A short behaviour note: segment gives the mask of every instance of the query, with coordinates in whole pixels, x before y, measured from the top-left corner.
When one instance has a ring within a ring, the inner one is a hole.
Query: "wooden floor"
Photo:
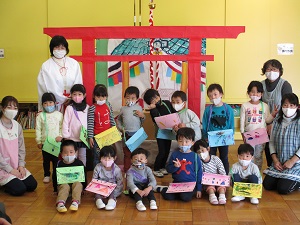
[[[23,225],[28,224],[32,225],[55,224],[82,224],[135,225],[150,225],[154,224],[163,225],[180,224],[184,225],[197,224],[230,224],[234,225],[247,224],[268,224],[272,225],[281,224],[300,224],[300,190],[285,196],[278,195],[276,192],[263,191],[263,197],[260,201],[260,205],[253,205],[247,200],[237,203],[233,203],[230,201],[232,189],[230,187],[226,194],[228,200],[226,205],[218,206],[212,206],[208,201],[208,196],[204,195],[200,200],[194,198],[191,202],[185,203],[177,201],[169,201],[163,200],[160,194],[156,193],[158,206],[158,210],[149,210],[149,203],[146,202],[147,212],[139,212],[135,207],[134,200],[124,195],[119,196],[116,209],[112,211],[98,210],[95,206],[92,193],[83,196],[78,212],[68,212],[64,214],[58,213],[55,208],[55,204],[56,198],[53,194],[52,184],[42,184],[43,174],[41,153],[36,147],[34,139],[26,139],[27,157],[26,156],[27,167],[38,181],[38,186],[35,192],[31,193],[27,193],[21,197],[13,197],[6,194],[0,188],[0,201],[4,202],[6,206],[8,215],[12,218],[13,224],[18,224]],[[231,164],[236,161],[236,147],[240,143],[236,143],[236,146],[231,147],[229,156]],[[158,184],[167,185],[171,180],[171,174],[162,178],[157,178]],[[88,172],[88,178],[91,179],[91,172]],[[69,207],[70,201],[69,199],[66,206]]]

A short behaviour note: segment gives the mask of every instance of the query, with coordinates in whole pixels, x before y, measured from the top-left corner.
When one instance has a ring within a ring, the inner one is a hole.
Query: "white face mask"
[[[180,111],[184,106],[185,102],[180,103],[182,104],[172,104],[173,107],[176,111]]]
[[[259,101],[261,97],[257,96],[250,96],[250,99],[254,102],[255,102]]]
[[[59,59],[63,58],[66,54],[66,50],[53,50],[53,53],[54,57]]]
[[[18,110],[6,109],[3,111],[4,116],[9,119],[11,120],[15,118],[18,113]]]
[[[216,105],[220,104],[221,100],[221,97],[218,97],[218,98],[210,100],[210,102],[214,104],[215,105]]]
[[[206,160],[209,155],[209,153],[207,150],[206,152],[202,152],[201,151],[200,156],[202,160]]]
[[[103,101],[98,100],[96,103],[98,104],[96,105],[101,105],[105,104],[106,100],[101,100]]]
[[[68,163],[71,163],[75,161],[76,157],[76,155],[71,155],[73,156],[63,156],[63,160]]]
[[[242,166],[247,167],[251,162],[251,160],[240,160],[239,158],[239,162]]]
[[[291,117],[296,113],[297,109],[298,108],[282,108],[282,110],[283,112],[286,117]]]
[[[134,105],[135,105],[136,102],[132,101],[127,101],[126,104],[126,106],[130,107]]]
[[[279,76],[279,72],[269,71],[271,72],[266,72],[265,74],[268,80],[273,81],[275,81]]]

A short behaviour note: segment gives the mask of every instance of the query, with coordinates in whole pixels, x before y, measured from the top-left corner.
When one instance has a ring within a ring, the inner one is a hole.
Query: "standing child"
[[[62,138],[62,130],[63,114],[56,110],[56,99],[53,93],[44,93],[41,100],[43,108],[43,112],[39,113],[36,119],[36,140],[38,149],[43,149],[43,145],[48,136],[49,137],[54,138],[57,142],[61,142]],[[52,162],[52,167],[53,169],[52,176],[54,192],[57,192],[57,188],[54,184],[54,175],[58,160],[58,157],[51,154],[45,151],[42,151],[43,159],[44,178],[43,181],[45,183],[50,183],[50,162]]]
[[[58,212],[66,212],[67,208],[65,207],[65,203],[70,193],[71,190],[72,194],[72,201],[71,205],[69,209],[73,211],[77,211],[81,200],[81,195],[83,190],[86,186],[86,170],[85,172],[85,181],[83,182],[75,182],[71,184],[62,184],[58,185],[58,194],[56,204],[56,208]],[[75,142],[71,140],[64,140],[61,145],[60,151],[61,153],[62,160],[58,162],[57,168],[66,167],[82,166],[84,167],[83,163],[78,159],[76,157],[77,149],[78,151],[77,146]],[[57,185],[57,173],[55,173],[56,178],[55,181],[55,185]]]
[[[209,154],[210,148],[207,142],[203,139],[202,139],[195,142],[193,149],[199,156],[202,162],[202,171],[206,173],[226,175],[226,174],[222,161],[217,156]],[[204,190],[208,193],[210,203],[214,205],[219,204],[226,204],[226,199],[225,195],[226,191],[226,187],[222,186],[218,186],[218,187],[211,185],[209,186],[204,186]],[[218,200],[215,194],[217,192],[218,192],[219,196]]]
[[[173,152],[169,160],[167,167],[167,172],[172,173],[173,183],[196,182],[196,186],[194,191],[190,192],[172,193],[166,193],[168,188],[161,186],[157,186],[156,191],[161,193],[164,199],[168,200],[172,200],[179,199],[186,202],[191,201],[196,190],[196,197],[201,198],[202,183],[201,185],[202,178],[202,167],[201,162],[199,156],[195,153],[191,151],[191,147],[193,146],[195,138],[195,131],[191,128],[186,127],[178,129],[176,138],[179,146],[179,150]]]
[[[142,108],[137,102],[137,101],[139,97],[139,90],[138,88],[134,86],[129,86],[125,91],[124,96],[126,104],[127,105],[121,107],[117,122],[118,127],[124,134],[126,140],[123,141],[125,141],[129,139],[134,135],[137,130],[139,130],[145,118]],[[131,152],[126,145],[123,147],[124,159],[124,172],[126,173],[129,168],[130,168],[131,164]]]
[[[153,190],[156,186],[156,181],[151,169],[147,165],[146,167],[147,160],[149,153],[148,151],[142,148],[137,148],[132,152],[131,157],[132,166],[130,168],[127,172],[127,186],[129,190],[129,195],[135,199],[136,203],[136,208],[140,211],[145,211],[146,209],[142,201],[143,197],[147,197],[150,202],[150,209],[155,210],[157,209],[156,200]]]
[[[174,135],[172,130],[162,130],[158,128],[155,122],[154,118],[157,117],[169,114],[176,112],[172,106],[171,102],[167,100],[161,100],[160,96],[157,90],[153,89],[148,89],[144,95],[144,100],[149,106],[151,116],[157,130],[156,138],[158,147],[158,154],[156,157],[154,164],[154,169],[153,174],[158,177],[162,177],[168,174],[165,168],[167,159],[170,152],[171,143]]]
[[[173,107],[177,112],[179,116],[181,123],[176,125],[173,129],[177,132],[179,128],[185,127],[189,127],[195,130],[195,140],[199,140],[201,139],[200,120],[198,116],[191,110],[187,108],[187,97],[185,92],[181,91],[175,91],[172,96],[171,98]]]
[[[260,128],[266,128],[266,123],[271,123],[273,120],[277,112],[277,107],[274,108],[274,111],[271,115],[267,104],[261,101],[261,98],[263,94],[263,86],[261,82],[257,81],[251,81],[247,89],[247,93],[250,97],[250,101],[243,103],[241,107],[240,118],[240,131],[242,135],[244,142],[245,140],[244,132],[248,132]],[[262,169],[263,159],[263,149],[265,148],[265,144],[260,144],[255,146],[254,147],[254,155],[253,162],[257,165],[260,170]]]
[[[238,160],[240,161],[232,165],[232,167],[230,171],[230,175],[232,176],[233,182],[243,182],[261,184],[262,182],[262,178],[259,169],[256,164],[252,163],[251,160],[253,159],[254,151],[253,147],[251,145],[247,144],[241,144],[238,149]],[[241,196],[235,196],[231,198],[232,203],[233,202],[237,202],[241,201],[245,199],[245,197]],[[259,200],[256,198],[251,198],[250,202],[253,204],[259,204]]]
[[[78,157],[83,163],[86,167],[86,145],[81,141],[80,136],[82,125],[86,130],[87,126],[87,112],[89,107],[86,102],[86,91],[85,87],[81,84],[74,84],[70,90],[71,94],[71,104],[67,107],[65,111],[62,130],[63,138],[72,140],[77,143],[78,153]]]
[[[234,133],[234,116],[232,108],[227,104],[222,102],[223,90],[220,84],[211,84],[207,90],[207,94],[212,104],[206,107],[203,116],[203,138],[208,139],[208,131],[219,131],[221,130],[232,129]],[[211,155],[216,155],[218,148],[219,150],[220,158],[223,163],[227,175],[229,171],[228,150],[228,145],[226,146],[211,147],[210,150]]]
[[[93,105],[89,107],[88,112],[88,135],[90,146],[93,150],[94,155],[93,164],[94,168],[100,161],[100,150],[94,138],[94,136],[116,125],[115,122],[111,105],[107,100],[108,95],[107,90],[107,88],[102,84],[97,84],[94,89],[93,94]]]
[[[105,197],[98,194],[95,195],[96,205],[98,209],[100,209],[104,208],[107,210],[111,210],[115,209],[117,200],[115,199],[122,193],[123,187],[123,179],[121,170],[114,162],[116,158],[116,153],[115,149],[111,146],[105,146],[101,149],[100,154],[100,159],[101,163],[97,164],[95,168],[94,169],[93,175],[93,179],[101,180],[107,182],[117,184],[116,188],[115,188],[111,194],[107,197],[108,199],[107,205],[104,204],[102,200]]]

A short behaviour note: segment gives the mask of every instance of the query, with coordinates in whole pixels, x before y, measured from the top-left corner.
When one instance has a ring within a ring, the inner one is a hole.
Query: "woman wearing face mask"
[[[37,183],[35,179],[31,174],[25,167],[25,156],[26,154],[24,141],[23,132],[21,125],[17,123],[14,119],[18,112],[18,103],[17,99],[12,96],[7,96],[2,99],[1,103],[0,120],[0,186],[4,186],[4,191],[12,195],[17,196],[23,195],[27,191],[31,192],[35,190],[37,186]]]
[[[278,117],[274,119],[270,140],[270,153],[273,161],[273,165],[263,172],[267,175],[263,181],[263,185],[266,190],[277,190],[281,194],[287,194],[299,188],[300,186],[300,137],[299,139],[300,131],[300,111],[298,108],[299,102],[298,98],[295,94],[291,93],[283,96]]]
[[[283,69],[282,65],[279,61],[275,59],[271,59],[264,63],[262,70],[262,75],[266,75],[266,79],[262,81],[263,86],[263,90],[262,101],[268,104],[271,113],[275,110],[280,107],[282,96],[283,96],[288,93],[292,93],[292,88],[289,82],[281,78],[283,74]],[[270,156],[269,148],[269,144],[267,142],[265,148],[265,153],[267,161],[267,165],[271,167],[272,161],[272,160]],[[267,124],[267,130],[270,136],[270,134],[272,125],[271,124]]]
[[[42,64],[42,66],[38,75],[38,95],[40,100],[44,92],[51,92],[56,96],[58,110],[62,112],[64,111],[64,104],[68,103],[70,92],[70,88],[75,84],[82,84],[82,76],[79,64],[77,61],[67,56],[69,52],[68,43],[64,37],[56,35],[52,38],[49,45],[51,58]],[[42,105],[39,100],[39,110],[42,111]]]

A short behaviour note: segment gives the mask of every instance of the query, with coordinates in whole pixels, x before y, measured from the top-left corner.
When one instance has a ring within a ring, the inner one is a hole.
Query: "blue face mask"
[[[48,106],[44,107],[45,111],[49,113],[51,113],[55,111],[55,105],[51,106]]]
[[[136,162],[133,162],[133,165],[137,168],[141,170],[145,168],[145,164],[138,161],[134,161]]]
[[[180,150],[181,150],[185,153],[186,152],[190,149],[192,145],[189,145],[185,146],[179,146]]]

